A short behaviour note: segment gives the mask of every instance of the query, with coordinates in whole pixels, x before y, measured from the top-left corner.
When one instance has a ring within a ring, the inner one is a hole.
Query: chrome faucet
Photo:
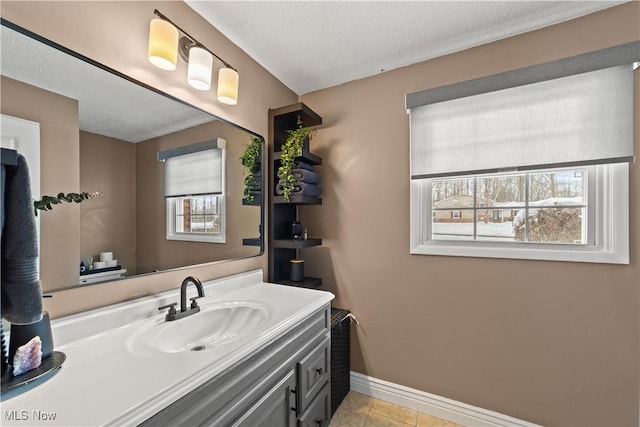
[[[200,311],[200,308],[195,300],[205,296],[203,286],[200,280],[192,276],[188,276],[182,282],[180,290],[180,312],[177,312],[175,307],[178,303],[173,303],[160,307],[159,310],[169,308],[168,312],[165,318],[166,321],[173,321],[196,313]],[[189,308],[187,308],[187,286],[192,282],[196,287],[198,294],[198,296],[190,298],[191,303]]]

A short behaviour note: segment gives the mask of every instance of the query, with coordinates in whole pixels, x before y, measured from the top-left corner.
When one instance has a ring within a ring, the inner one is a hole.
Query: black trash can
[[[345,309],[331,308],[331,415],[333,415],[349,391],[350,389],[350,328],[351,320],[348,316],[351,312]]]

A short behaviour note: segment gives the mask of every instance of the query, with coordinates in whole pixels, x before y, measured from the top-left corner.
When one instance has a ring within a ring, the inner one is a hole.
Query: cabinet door
[[[271,427],[294,427],[296,420],[295,395],[296,378],[295,371],[292,369],[279,381],[253,406],[244,413],[232,426],[239,426],[254,427],[258,426]]]
[[[327,337],[298,363],[299,389],[299,405],[298,407],[299,413],[303,413],[309,404],[328,381],[330,373],[330,339]]]

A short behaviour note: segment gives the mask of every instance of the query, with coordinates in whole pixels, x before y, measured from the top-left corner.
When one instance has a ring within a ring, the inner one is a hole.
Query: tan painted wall
[[[207,262],[213,259],[220,259],[251,256],[259,253],[259,248],[252,246],[242,246],[242,238],[257,237],[260,212],[258,207],[241,205],[244,186],[242,168],[239,159],[244,148],[250,141],[249,134],[220,121],[216,121],[186,130],[136,144],[137,183],[137,212],[159,212],[153,216],[137,215],[137,259],[142,269],[164,269]],[[227,243],[219,244],[166,240],[166,206],[163,194],[163,164],[157,160],[157,153],[168,149],[209,140],[218,137],[227,141],[226,168],[226,187]]]
[[[41,187],[41,194],[54,196],[61,192],[67,193],[79,191],[78,101],[5,77],[1,77],[0,112],[9,115],[40,123]],[[77,283],[78,254],[80,250],[78,232],[80,225],[80,205],[63,203],[50,211],[39,213],[41,233],[40,250],[40,273],[41,285],[44,291],[66,284]]]
[[[303,100],[324,117],[325,126],[312,143],[312,150],[323,156],[323,205],[302,210],[310,234],[323,236],[323,246],[305,251],[308,274],[321,276],[338,294],[336,305],[352,309],[362,323],[353,333],[352,369],[366,374],[548,425],[638,425],[639,248],[638,225],[631,223],[631,264],[627,266],[415,256],[409,256],[409,199],[408,124],[403,94],[576,54],[638,38],[638,3],[633,3],[550,28],[304,96]],[[137,78],[266,136],[267,132],[266,110],[297,101],[294,95],[181,2],[2,2],[2,16]],[[216,103],[212,96],[191,91],[183,81],[184,70],[170,74],[149,67],[144,56],[147,26],[154,6],[174,19],[240,69],[241,87],[239,106],[227,107]],[[101,285],[56,293],[46,308],[56,316],[172,288],[185,276],[183,271],[125,280],[117,288]],[[204,279],[266,266],[265,256],[189,270]],[[640,172],[636,162],[631,169],[631,219],[640,215]],[[640,152],[636,130],[636,152]]]
[[[317,167],[323,178],[323,206],[304,207],[302,216],[311,234],[323,236],[323,246],[304,251],[307,273],[320,276],[338,296],[334,306],[349,308],[359,318],[360,325],[352,330],[352,369],[361,373],[546,425],[638,426],[639,407],[639,272],[640,163],[630,165],[631,265],[614,265],[409,255],[409,124],[404,102],[404,94],[608,47],[640,38],[640,3],[634,2],[569,22],[303,96],[302,100],[324,118],[324,125],[311,144],[311,150],[324,157],[323,166]],[[636,111],[640,111],[638,83],[640,71],[636,71]],[[637,122],[635,153],[640,153]]]
[[[181,1],[104,1],[88,2],[9,1],[3,0],[0,12],[2,17],[143,82],[166,92],[227,120],[266,137],[268,128],[268,110],[296,102],[297,96]],[[166,72],[150,65],[146,57],[149,21],[153,18],[153,8],[157,8],[239,70],[240,78],[239,102],[237,106],[226,106],[217,102],[213,91],[201,92],[190,88],[186,82],[186,65],[182,62],[174,72]],[[141,277],[119,281],[117,287],[109,283],[56,292],[53,299],[45,300],[45,308],[55,317],[162,291],[176,288],[187,273],[206,280],[258,268],[266,268],[266,256],[263,256]],[[66,153],[53,153],[50,158],[59,162]]]
[[[88,258],[92,257],[98,262],[100,252],[112,251],[119,264],[128,270],[126,274],[135,274],[136,256],[136,209],[135,174],[136,170],[135,157],[135,145],[128,142],[83,131],[80,131],[80,183],[81,191],[91,192],[100,191],[102,196],[80,203],[81,220],[80,235],[80,258],[88,264]]]

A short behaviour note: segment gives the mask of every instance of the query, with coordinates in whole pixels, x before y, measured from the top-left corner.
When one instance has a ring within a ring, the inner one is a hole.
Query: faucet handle
[[[176,312],[176,310],[177,302],[173,302],[175,303],[172,303],[159,307],[158,310],[162,310],[168,308],[169,308],[169,314],[175,314]]]
[[[197,299],[202,298],[201,296],[198,296],[190,298],[191,303],[190,308],[193,309],[198,308],[198,305],[196,301]]]
[[[167,315],[165,316],[165,320],[168,321],[175,320],[176,318],[177,313],[176,308],[177,302],[175,302],[159,307],[159,311],[164,309],[169,308]]]

